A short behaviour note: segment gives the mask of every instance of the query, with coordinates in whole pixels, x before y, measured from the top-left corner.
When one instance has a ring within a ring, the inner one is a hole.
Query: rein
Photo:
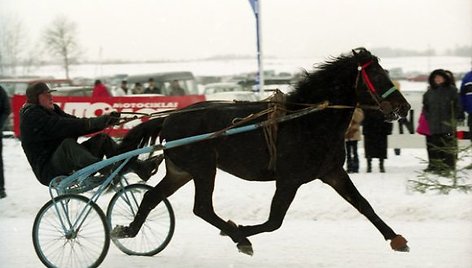
[[[360,108],[365,109],[378,110],[380,107],[373,105],[358,105],[354,106],[346,105],[331,105],[326,101],[319,104],[294,103],[290,103],[274,101],[265,102],[261,101],[261,103],[266,103],[273,104],[273,107],[261,111],[255,114],[251,114],[246,117],[242,118],[234,118],[232,126],[234,127],[245,123],[260,117],[264,115],[269,114],[275,111],[275,109],[282,110],[287,113],[295,113],[297,112],[286,110],[285,108],[281,108],[286,104],[296,105],[307,107],[298,111],[301,112],[307,109],[314,109],[320,111],[326,109],[351,109]],[[122,118],[116,125],[120,125],[125,124],[131,121],[146,118],[156,118],[165,117],[169,116],[173,114],[185,113],[208,109],[205,107],[196,108],[183,110],[169,110],[151,113],[131,112],[120,112],[120,114],[127,114],[135,116]],[[234,103],[234,101],[230,101],[226,103]]]
[[[245,123],[267,114],[273,113],[276,109],[281,110],[285,113],[290,112],[284,108],[286,104],[304,106],[308,107],[298,111],[301,112],[307,109],[312,109],[319,111],[326,109],[353,109],[357,108],[378,110],[382,108],[381,102],[398,89],[394,86],[379,96],[375,87],[365,69],[373,63],[373,59],[364,64],[359,64],[357,70],[358,70],[354,87],[355,91],[358,89],[360,76],[366,85],[372,97],[378,106],[370,105],[359,105],[354,106],[344,105],[331,105],[326,101],[320,104],[289,103],[282,101],[269,101],[258,101],[261,103],[270,103],[272,107],[255,114],[252,114],[244,118],[237,118],[233,120],[233,124],[225,129],[228,129]],[[148,118],[155,118],[166,117],[173,114],[193,112],[207,109],[207,107],[201,107],[197,108],[180,110],[169,110],[151,113],[129,112],[123,112],[120,114],[129,114],[135,116],[125,118],[116,124],[117,125],[124,124],[137,119]],[[235,103],[235,101],[213,101],[216,103],[226,104],[227,103]],[[244,103],[244,101],[240,101],[239,103]]]

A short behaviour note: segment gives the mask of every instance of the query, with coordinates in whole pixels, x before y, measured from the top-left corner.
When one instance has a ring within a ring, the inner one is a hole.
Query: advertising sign
[[[202,95],[180,96],[146,96],[132,95],[134,96],[111,97],[101,98],[83,97],[61,96],[54,96],[54,102],[66,112],[80,118],[85,117],[95,117],[115,111],[123,113],[122,117],[132,117],[136,115],[140,117],[144,114],[150,114],[170,110],[179,109],[194,103],[204,101],[205,97]],[[13,120],[13,129],[16,137],[20,137],[19,120],[19,111],[26,101],[25,95],[15,95],[12,100]],[[123,125],[115,126],[111,129],[107,129],[107,133],[112,136],[118,137],[122,136],[131,128],[149,119],[148,117],[143,117],[138,119],[130,121]]]

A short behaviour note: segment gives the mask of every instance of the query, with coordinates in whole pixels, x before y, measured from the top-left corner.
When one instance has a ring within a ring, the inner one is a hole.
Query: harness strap
[[[394,86],[381,95],[381,98],[384,99],[388,97],[390,95],[394,92],[394,91],[399,90]]]
[[[278,129],[278,124],[276,121],[277,118],[284,116],[287,112],[285,108],[285,95],[280,90],[276,90],[274,94],[268,99],[269,101],[268,107],[273,111],[269,113],[267,121],[274,122],[264,127],[263,126],[263,130],[264,134],[270,157],[268,168],[271,172],[276,170],[277,148],[276,146]]]
[[[362,77],[364,82],[368,88],[372,93],[376,93],[377,92],[366,71],[365,70],[371,63],[372,65],[372,60],[368,62],[361,66],[359,66]]]
[[[369,77],[365,69],[366,68],[372,63],[372,60],[362,65],[358,65],[358,72],[356,77],[356,81],[354,87],[355,90],[357,90],[360,75],[362,78],[368,89],[371,96],[380,108],[380,106],[381,106],[379,98],[376,92],[376,90]]]

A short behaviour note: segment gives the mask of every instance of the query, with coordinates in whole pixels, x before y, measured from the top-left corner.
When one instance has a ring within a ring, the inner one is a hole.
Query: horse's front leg
[[[376,213],[366,199],[360,194],[344,169],[339,168],[332,171],[321,178],[320,179],[335,189],[338,194],[339,194],[362,214],[379,230],[386,240],[391,240],[391,248],[397,251],[409,251],[407,244],[407,240],[400,235],[396,234]]]
[[[271,232],[280,228],[282,224],[287,211],[294,198],[299,187],[299,185],[284,185],[282,186],[278,184],[272,201],[271,206],[269,217],[267,221],[262,224],[258,225],[248,226],[239,226],[239,229],[242,233],[246,237],[254,235],[259,233],[266,232]]]
[[[216,174],[212,174],[202,175],[200,174],[194,177],[195,188],[194,214],[221,230],[221,232],[229,236],[237,245],[239,251],[249,255],[253,255],[253,250],[250,241],[241,233],[236,225],[230,221],[227,222],[220,218],[215,212],[213,207],[212,198],[214,187],[214,179]]]

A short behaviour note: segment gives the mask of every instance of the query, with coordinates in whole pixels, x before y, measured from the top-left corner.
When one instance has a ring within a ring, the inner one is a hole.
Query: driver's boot
[[[139,176],[141,180],[146,181],[148,181],[152,175],[156,174],[158,170],[158,167],[160,164],[164,159],[164,155],[161,154],[150,158],[146,160],[136,160],[130,167],[131,170]]]

